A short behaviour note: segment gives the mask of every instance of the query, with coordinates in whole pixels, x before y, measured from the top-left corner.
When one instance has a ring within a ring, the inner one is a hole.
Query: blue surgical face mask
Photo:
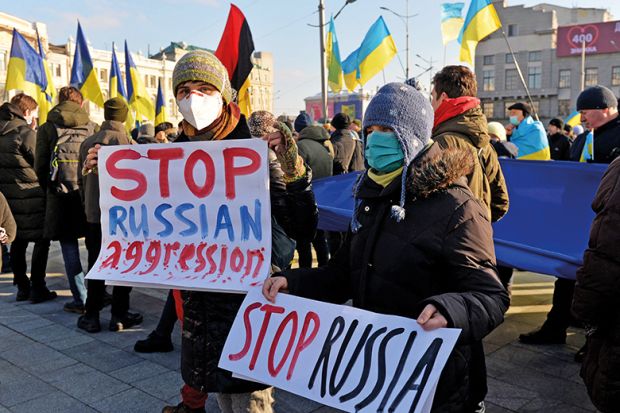
[[[517,116],[510,116],[509,119],[511,124],[515,126],[518,126],[520,122],[519,121]]]
[[[399,142],[394,132],[390,132],[374,131],[367,136],[365,152],[365,157],[370,167],[381,173],[387,173],[392,172],[403,166],[404,160],[404,155]]]

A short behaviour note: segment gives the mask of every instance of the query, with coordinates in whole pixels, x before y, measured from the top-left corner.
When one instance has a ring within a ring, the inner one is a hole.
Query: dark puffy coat
[[[65,195],[58,195],[49,188],[50,163],[52,152],[58,138],[56,125],[62,128],[72,128],[89,125],[94,133],[100,128],[91,122],[86,111],[76,103],[71,101],[64,101],[56,106],[49,112],[47,122],[40,127],[37,133],[35,168],[42,187],[46,193],[46,209],[44,231],[44,236],[52,240],[80,238],[85,235],[86,222],[85,215],[80,196],[78,191]]]
[[[620,115],[614,119],[594,130],[594,159],[591,163],[611,163],[620,153]],[[574,141],[570,149],[570,160],[579,161],[583,150],[588,132],[586,131],[578,136]]]
[[[497,276],[491,226],[485,207],[473,197],[464,177],[471,169],[473,161],[471,152],[455,149],[441,150],[435,145],[419,158],[411,169],[405,220],[399,223],[390,217],[391,207],[399,202],[401,181],[397,179],[384,189],[364,176],[358,195],[358,217],[361,227],[355,235],[349,232],[343,246],[327,266],[316,269],[297,269],[284,272],[291,294],[336,303],[353,299],[353,306],[380,313],[416,318],[427,303],[434,304],[448,321],[448,326],[463,329],[459,340],[443,371],[434,400],[433,412],[458,412],[473,411],[472,406],[482,400],[486,392],[486,371],[483,357],[474,357],[483,337],[500,324],[508,307],[509,299]]]
[[[490,142],[492,146],[495,150],[497,154],[498,158],[505,158],[514,159],[518,157],[518,147],[512,143],[507,141],[501,141],[491,140]]]
[[[244,298],[243,294],[233,294],[209,292],[184,291],[182,295],[184,312],[181,363],[183,380],[188,385],[203,392],[244,393],[266,388],[266,385],[234,378],[231,372],[218,368],[220,355],[233,322]],[[311,239],[314,235],[318,218],[318,212],[311,186],[311,169],[305,178],[287,185],[283,180],[283,172],[279,164],[270,159],[270,184],[272,219],[292,239],[304,238]],[[239,139],[250,138],[250,132],[243,115],[237,127],[224,139]],[[175,142],[188,142],[187,136],[181,135]],[[278,244],[272,243],[272,249],[278,248]],[[201,140],[199,135],[191,140]]]
[[[352,131],[347,129],[343,129],[333,132],[330,139],[334,149],[333,171],[333,175],[338,175],[347,173],[352,171],[351,164],[352,159],[355,149],[355,142]]]
[[[620,241],[620,158],[611,163],[602,180],[593,202],[592,207],[596,215],[592,225],[588,247],[584,254],[584,263],[577,273],[572,309],[575,317],[593,328],[587,338],[587,351],[580,371],[593,404],[602,412],[617,412],[620,405],[620,308],[617,301],[620,296],[620,257],[617,252]]]
[[[551,160],[563,160],[567,161],[570,160],[570,152],[571,142],[568,137],[561,133],[556,133],[552,135],[548,135],[548,139],[550,150]]]
[[[0,108],[0,191],[5,195],[17,225],[17,239],[25,241],[36,241],[43,237],[43,229],[45,210],[45,195],[39,184],[34,168],[36,139],[36,134],[27,124],[20,109],[15,105],[6,102]]]
[[[351,161],[350,167],[350,171],[362,171],[366,169],[364,151],[364,144],[363,142],[357,133],[355,133],[354,138],[354,149]]]
[[[329,152],[328,148],[324,143],[330,139],[328,132],[321,126],[307,126],[299,134],[298,146],[299,154],[312,169],[314,179],[318,179],[331,176],[333,171],[333,158]]]
[[[509,198],[506,185],[497,154],[490,144],[486,119],[480,107],[478,106],[441,123],[434,128],[432,139],[443,148],[457,148],[470,150],[476,155],[474,169],[467,177],[468,185],[474,196],[485,204],[490,211],[489,216],[494,223],[507,213],[509,206]]]
[[[0,191],[0,227],[4,229],[7,235],[8,239],[7,243],[11,243],[15,239],[16,229],[16,223],[12,214],[10,208],[6,199]],[[0,248],[0,263],[2,259],[2,251]]]

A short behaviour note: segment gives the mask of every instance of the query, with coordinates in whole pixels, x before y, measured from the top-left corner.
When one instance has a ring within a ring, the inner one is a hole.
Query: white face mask
[[[221,93],[216,92],[211,95],[205,94],[193,89],[187,96],[180,100],[177,100],[177,104],[184,119],[197,129],[201,130],[213,123],[218,117],[223,105],[223,99]]]

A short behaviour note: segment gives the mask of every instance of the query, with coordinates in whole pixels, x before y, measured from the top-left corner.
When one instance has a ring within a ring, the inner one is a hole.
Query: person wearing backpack
[[[59,92],[59,104],[49,111],[47,122],[39,127],[37,134],[35,169],[40,183],[46,194],[46,206],[44,228],[44,237],[60,242],[66,273],[73,299],[64,306],[65,311],[83,314],[87,291],[84,282],[84,274],[79,253],[78,239],[85,236],[86,220],[78,188],[78,175],[81,169],[79,165],[79,148],[83,141],[99,129],[97,125],[90,121],[88,114],[83,107],[83,96],[75,87],[62,87]]]

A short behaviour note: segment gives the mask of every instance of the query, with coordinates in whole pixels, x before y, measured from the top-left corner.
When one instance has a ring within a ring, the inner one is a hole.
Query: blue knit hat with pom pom
[[[402,221],[405,216],[404,206],[406,197],[406,184],[409,167],[415,158],[430,141],[434,119],[434,111],[428,99],[415,88],[407,84],[394,82],[383,86],[372,99],[365,113],[363,121],[363,131],[373,125],[386,127],[391,129],[400,143],[404,156],[403,169],[401,180],[401,195],[399,205],[393,205],[391,215],[398,222]],[[355,210],[351,226],[355,233],[359,228]],[[354,190],[354,194],[356,198],[359,184],[366,174],[360,178]]]

